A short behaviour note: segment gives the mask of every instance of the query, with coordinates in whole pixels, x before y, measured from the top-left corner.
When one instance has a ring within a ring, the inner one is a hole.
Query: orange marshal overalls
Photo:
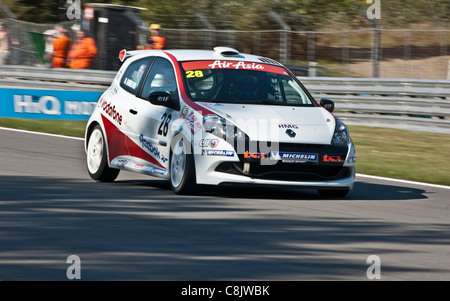
[[[93,62],[98,50],[93,39],[89,37],[86,37],[81,40],[77,41],[73,46],[68,55],[69,59],[70,68],[75,69],[89,69],[93,67]]]

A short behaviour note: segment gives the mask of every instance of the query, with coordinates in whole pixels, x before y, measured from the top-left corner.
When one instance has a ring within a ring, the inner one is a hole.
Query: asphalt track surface
[[[450,280],[450,212],[449,187],[391,180],[358,175],[354,190],[343,200],[321,199],[315,190],[285,189],[206,188],[197,196],[179,196],[173,193],[165,181],[142,175],[122,171],[115,183],[100,183],[91,180],[87,174],[82,140],[0,129],[0,156],[2,160],[0,171],[0,280],[67,281],[66,273],[71,264],[66,262],[69,255],[77,255],[81,261],[81,280],[219,281],[316,280],[372,281],[366,275],[381,275],[381,281],[410,281]],[[380,269],[374,269],[374,261],[367,261],[370,255],[379,256]]]

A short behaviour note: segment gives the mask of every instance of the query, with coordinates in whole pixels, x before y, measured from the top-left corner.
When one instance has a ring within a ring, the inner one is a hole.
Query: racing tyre
[[[119,169],[109,168],[107,161],[107,155],[105,139],[102,131],[100,126],[98,125],[94,127],[94,128],[89,137],[89,140],[87,148],[87,166],[88,172],[91,178],[95,180],[106,182],[110,182],[114,181],[117,177],[120,171]]]
[[[350,191],[350,189],[335,189],[337,190],[330,189],[332,190],[326,189],[318,189],[318,192],[321,197],[328,198],[343,198],[347,196],[347,195]]]
[[[191,194],[197,191],[198,185],[196,184],[196,180],[195,165],[192,150],[189,143],[185,137],[182,136],[174,139],[171,147],[170,164],[169,173],[170,171],[170,181],[171,189],[177,194]]]

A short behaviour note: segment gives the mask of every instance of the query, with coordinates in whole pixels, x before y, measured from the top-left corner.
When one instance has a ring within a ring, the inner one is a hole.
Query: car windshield
[[[224,103],[263,104],[276,105],[303,106],[315,106],[313,102],[304,90],[287,72],[284,68],[272,65],[238,61],[225,61],[219,60],[213,61],[195,61],[183,62],[182,65],[187,85],[187,93],[193,101]]]

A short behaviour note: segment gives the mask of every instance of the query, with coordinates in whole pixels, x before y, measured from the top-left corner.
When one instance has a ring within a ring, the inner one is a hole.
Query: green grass
[[[372,127],[356,126],[349,126],[350,134],[356,146],[357,156],[357,172],[365,174],[445,185],[450,185],[450,160],[446,160],[450,146],[450,135]],[[35,131],[78,137],[84,137],[84,132],[87,121],[34,120],[10,118],[0,118],[0,126]]]
[[[383,128],[356,126],[349,126],[350,134],[356,146],[357,156],[357,172],[366,174],[411,180],[435,184],[450,185],[450,163],[447,159],[448,151],[450,148],[450,135],[446,134],[442,134],[401,130]]]
[[[4,127],[41,132],[63,135],[78,137],[84,137],[85,127],[88,121],[84,121],[76,120],[78,121],[60,120],[40,120],[32,119],[10,118],[0,118],[0,127]]]

